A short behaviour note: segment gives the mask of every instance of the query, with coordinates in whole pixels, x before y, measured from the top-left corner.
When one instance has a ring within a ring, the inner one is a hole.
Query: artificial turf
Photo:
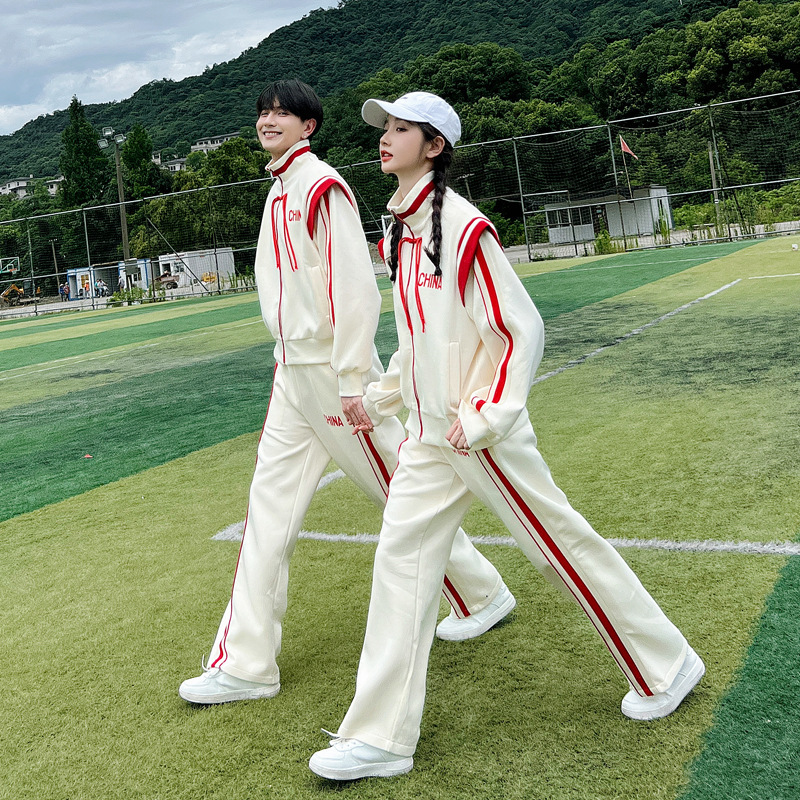
[[[28,336],[5,341],[0,351],[0,385],[4,390],[4,424],[0,430],[0,448],[18,491],[0,498],[0,520],[64,498],[259,427],[269,398],[273,362],[269,340],[259,322],[257,301],[250,295],[187,304],[160,304],[161,314],[148,305],[132,314],[128,308],[77,324],[69,319],[68,330],[54,326],[52,319],[15,324],[14,332],[27,331]],[[616,259],[601,259],[587,272],[585,259],[569,268],[523,278],[524,282],[537,299],[545,320],[597,304],[617,281],[622,290],[644,286],[742,247],[738,245],[712,245],[686,260],[651,253],[625,264]],[[385,363],[397,345],[393,313],[384,312],[375,341]],[[186,336],[203,336],[212,346],[186,342]],[[39,398],[25,391],[24,384],[38,382]],[[647,306],[639,304],[638,324],[646,321]],[[14,397],[18,385],[24,400],[15,404]],[[246,332],[236,324],[259,323]],[[135,355],[135,367],[125,367]],[[558,348],[549,347],[551,358]]]
[[[84,429],[105,436],[104,415],[119,423],[121,410],[143,406],[153,415],[172,413],[174,400],[159,408],[149,397],[185,399],[196,426],[159,428],[160,436],[147,441],[147,412],[127,432],[147,444],[126,454],[139,460],[117,479],[87,491],[66,481],[63,497],[0,524],[0,624],[10,655],[4,725],[0,728],[0,798],[316,798],[343,791],[354,798],[520,798],[525,800],[792,798],[797,774],[797,558],[623,550],[623,555],[709,666],[706,678],[673,717],[651,724],[628,721],[617,710],[626,685],[587,622],[571,603],[539,578],[514,547],[484,547],[520,601],[514,619],[473,643],[435,643],[431,658],[429,694],[414,771],[390,782],[376,780],[333,786],[308,772],[307,757],[326,742],[318,727],[335,729],[351,697],[368,599],[373,546],[301,540],[291,566],[290,602],[281,657],[282,693],[274,700],[194,709],[177,696],[179,681],[198,672],[231,588],[237,546],[210,537],[243,517],[268,375],[245,380],[271,346],[249,319],[217,325],[219,336],[199,336],[182,341],[183,355],[163,347],[120,346],[111,367],[119,372],[91,374],[100,362],[29,375],[24,404],[39,409],[16,431],[46,430],[52,413],[63,415],[78,396],[81,415],[97,424]],[[548,345],[543,371],[605,344],[660,315],[733,281],[740,283],[536,386],[528,404],[548,464],[573,503],[603,535],[691,541],[696,539],[798,539],[800,472],[795,285],[749,279],[760,274],[796,271],[786,238],[765,243],[644,282],[640,276],[624,292],[582,303],[580,292],[604,292],[592,282],[592,274],[631,279],[624,261],[577,262],[578,270],[595,262],[612,268],[582,272],[587,282],[563,283],[564,275],[552,274],[552,292],[562,312],[547,319]],[[315,497],[304,527],[326,533],[378,532],[380,515],[347,480],[335,481]],[[251,408],[253,422],[231,415],[249,433],[204,447],[204,439],[218,434],[201,414],[233,405]],[[18,458],[8,494],[33,495],[47,487],[20,483],[51,438],[37,432],[29,459]],[[487,510],[475,504],[464,522],[469,533],[502,536],[505,532]],[[167,450],[194,432],[194,448],[167,462]],[[108,463],[124,463],[126,448],[110,449]],[[224,386],[230,374],[242,383],[228,395]],[[3,398],[6,418],[21,408]],[[93,381],[103,405],[91,405]]]

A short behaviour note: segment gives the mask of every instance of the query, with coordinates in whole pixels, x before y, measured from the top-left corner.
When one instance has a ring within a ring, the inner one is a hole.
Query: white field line
[[[567,370],[584,363],[589,359],[627,340],[685,310],[730,288],[740,282],[740,278],[701,297],[691,301],[641,326],[619,337],[612,342],[578,358],[572,360],[565,365],[534,379],[531,385],[535,385],[543,381],[560,374]]]
[[[608,538],[608,542],[617,549],[625,548],[650,549],[677,552],[726,552],[753,555],[800,555],[800,543],[780,542],[759,543],[712,540],[688,541],[680,542],[661,539],[634,539]],[[302,530],[298,538],[332,543],[377,544],[379,538],[378,534],[365,533],[353,534],[333,534]],[[241,542],[243,535],[244,521],[240,521],[225,528],[210,538],[219,541],[230,541]],[[473,536],[469,539],[475,544],[517,547],[516,541],[510,536],[501,537]],[[323,476],[318,485],[317,492],[331,483],[345,476],[340,469]]]
[[[224,541],[241,541],[243,535],[244,521],[239,521],[228,526],[213,536],[212,539]],[[315,491],[319,491],[331,483],[341,478],[345,477],[345,474],[340,468],[327,474],[322,476]]]
[[[666,540],[607,539],[614,547],[632,547],[671,550],[685,550],[693,552],[713,551],[736,552],[760,552],[780,554],[800,554],[800,545],[775,543],[769,545],[729,542],[673,542]],[[566,365],[537,378],[532,382],[535,384],[561,373],[584,362],[590,358],[646,330],[702,301],[712,297],[740,282],[740,278],[657,318],[641,326],[618,338],[613,342],[570,362]],[[377,534],[329,534],[301,531],[300,537],[328,541],[377,542]],[[241,541],[244,523],[243,521],[231,525],[211,537],[216,540],[233,541]],[[473,542],[480,544],[498,544],[510,546],[517,546],[512,537],[471,537]],[[316,491],[319,491],[333,481],[345,475],[340,469],[322,477]],[[773,548],[789,548],[779,552]],[[758,550],[762,547],[772,548],[764,551]]]
[[[49,362],[43,362],[54,365],[32,370],[25,368],[19,368],[27,371],[0,377],[0,382],[54,370],[67,365],[70,366],[118,356],[120,352],[131,353],[141,350],[160,346],[164,344],[168,344],[202,336],[206,336],[224,330],[232,330],[261,323],[260,319],[254,321],[215,327],[214,329],[172,338],[167,341],[166,338],[156,342],[140,345],[132,348],[124,345],[111,349],[100,355],[86,357],[78,356],[67,357]]]
[[[767,555],[790,556],[800,555],[800,544],[788,542],[745,542],[713,540],[670,541],[661,539],[618,538],[607,538],[608,542],[617,549],[628,548],[658,550],[673,552],[712,553],[735,553],[749,555]],[[333,534],[302,530],[298,538],[333,543],[377,544],[379,538],[378,534],[363,533],[357,534]],[[511,547],[518,547],[516,541],[510,536],[503,537],[471,536],[470,540],[477,545],[489,545]],[[241,541],[243,524],[239,522],[226,528],[211,538],[221,541]]]
[[[769,279],[789,277],[799,277],[800,273],[791,273],[789,274],[770,275],[756,276],[751,276],[748,278],[749,280],[764,279]]]

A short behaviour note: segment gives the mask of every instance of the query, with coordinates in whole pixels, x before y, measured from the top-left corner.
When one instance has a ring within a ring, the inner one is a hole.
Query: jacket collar
[[[390,200],[387,207],[389,211],[413,229],[418,229],[423,226],[430,216],[432,211],[432,197],[434,188],[433,177],[434,173],[431,171],[421,178],[404,198],[400,197],[399,188]]]
[[[286,173],[299,158],[305,154],[310,152],[310,143],[306,140],[300,140],[278,159],[268,163],[265,169],[271,173],[273,177],[283,177]]]

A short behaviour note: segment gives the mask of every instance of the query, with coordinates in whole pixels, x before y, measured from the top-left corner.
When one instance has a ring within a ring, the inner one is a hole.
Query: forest
[[[315,11],[298,21],[276,31],[265,40],[229,62],[207,66],[203,74],[178,81],[158,80],[141,87],[132,97],[116,102],[85,106],[87,119],[97,128],[108,125],[125,132],[138,123],[147,129],[157,150],[195,141],[201,137],[228,133],[253,123],[254,102],[265,84],[278,77],[299,76],[332,102],[336,94],[360,84],[385,68],[400,73],[419,56],[434,56],[445,44],[490,42],[516,51],[525,62],[525,80],[508,99],[564,102],[577,93],[599,91],[601,86],[579,86],[575,74],[556,74],[554,84],[546,80],[557,66],[575,57],[585,44],[601,54],[614,42],[623,42],[608,56],[615,62],[640,45],[646,37],[656,34],[662,44],[681,50],[681,35],[687,25],[709,20],[737,3],[705,0],[611,0],[391,0],[377,5],[370,0],[342,0],[336,8]],[[67,109],[31,121],[14,134],[0,137],[0,182],[27,174],[49,178],[57,173],[61,134],[69,121]],[[677,57],[694,58],[694,43],[687,42],[686,52]],[[575,64],[579,71],[588,67],[586,55]],[[478,99],[479,78],[469,99]],[[661,102],[658,94],[645,101]],[[774,55],[783,49],[769,46]]]
[[[281,57],[322,93],[326,118],[314,149],[338,167],[374,159],[375,133],[360,120],[359,108],[367,97],[394,97],[412,88],[439,92],[454,104],[463,119],[463,144],[565,130],[738,99],[797,90],[800,67],[800,2],[777,3],[629,2],[476,2],[415,0],[382,4],[380,16],[363,0],[343,0],[335,9],[315,11],[229,63],[212,67],[196,78],[148,84],[125,102],[83,107],[76,97],[68,110],[32,122],[11,137],[0,137],[0,162],[24,173],[66,175],[62,191],[52,199],[41,186],[24,201],[0,196],[0,221],[116,201],[113,162],[95,146],[96,128],[105,123],[129,132],[122,150],[126,197],[133,199],[263,178],[267,157],[256,140],[252,105],[266,79],[254,81],[252,75],[268,76]],[[657,129],[626,133],[638,155],[627,177],[635,183],[677,183],[690,188],[708,185],[708,122],[696,114],[697,121],[665,134]],[[740,117],[733,117],[730,141],[719,144],[718,166],[726,182],[740,184],[782,180],[800,175],[800,156],[795,145],[779,149],[755,146]],[[134,214],[131,236],[133,254],[146,254],[153,229],[173,230],[172,238],[194,242],[209,238],[197,214],[178,210],[175,202],[151,200],[138,222]],[[573,153],[557,176],[531,171],[537,192],[590,180],[599,189],[608,181],[607,153],[600,146],[595,156],[587,150],[578,162]],[[264,193],[255,187],[213,210],[221,230],[256,230]],[[151,150],[185,153],[197,137],[237,130],[242,134],[208,155],[192,153],[185,171],[170,175],[150,162]],[[13,230],[0,225],[0,254],[27,249]],[[690,219],[709,198],[686,195],[674,212],[681,219]],[[792,114],[774,118],[773,133],[790,141],[798,126]],[[511,213],[492,217],[511,239],[521,236]],[[778,216],[783,202],[795,208],[794,184],[769,201]],[[360,188],[367,196],[387,197],[378,175]],[[91,258],[112,261],[119,256],[117,238],[109,233],[107,251]],[[64,258],[86,258],[85,247],[77,233]],[[494,167],[508,166],[510,152],[496,150]],[[375,52],[388,41],[395,41],[390,54]],[[180,219],[199,239],[176,227]],[[487,205],[487,213],[506,210]]]

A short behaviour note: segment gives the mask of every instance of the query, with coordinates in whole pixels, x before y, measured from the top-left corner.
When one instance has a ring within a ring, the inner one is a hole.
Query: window
[[[591,212],[589,207],[576,207],[571,209],[567,208],[557,209],[547,211],[547,223],[549,228],[559,228],[582,225],[592,225],[592,219]]]

